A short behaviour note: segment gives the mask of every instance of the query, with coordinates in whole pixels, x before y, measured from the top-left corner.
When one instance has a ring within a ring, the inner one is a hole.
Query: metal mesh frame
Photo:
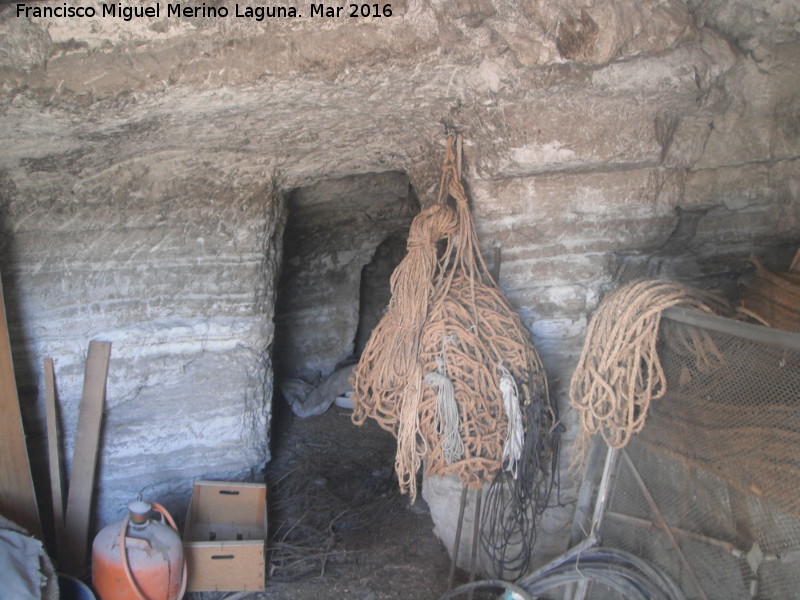
[[[651,404],[645,428],[623,451],[600,536],[603,545],[625,549],[653,562],[678,581],[687,597],[714,600],[797,600],[800,588],[800,345],[769,342],[770,336],[761,332],[754,340],[736,334],[736,324],[725,332],[663,318],[660,333],[660,357],[667,379],[667,395]],[[619,597],[600,587],[587,589],[586,597],[599,600]]]

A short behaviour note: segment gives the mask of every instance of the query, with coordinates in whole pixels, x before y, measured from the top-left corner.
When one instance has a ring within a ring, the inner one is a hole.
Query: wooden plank
[[[54,532],[57,556],[63,555],[64,515],[63,487],[61,473],[61,466],[56,399],[54,365],[52,358],[46,358],[44,362],[45,388],[46,416],[48,444],[49,466],[54,522]]]
[[[0,416],[0,494],[0,514],[22,526],[33,536],[42,539],[42,531],[25,438],[13,365],[2,287],[0,282]]]
[[[67,505],[66,509],[64,542],[69,551],[62,558],[62,567],[67,573],[78,577],[82,576],[86,562],[91,508],[98,447],[111,347],[111,342],[90,341],[85,371],[82,395],[73,454],[72,468],[69,484]]]

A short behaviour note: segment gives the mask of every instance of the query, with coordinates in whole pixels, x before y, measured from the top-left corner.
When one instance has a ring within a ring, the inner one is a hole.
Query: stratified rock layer
[[[494,246],[502,246],[501,285],[530,329],[560,398],[580,347],[588,318],[605,289],[635,275],[661,275],[733,291],[754,252],[776,268],[784,267],[800,237],[800,18],[796,2],[679,0],[520,0],[403,0],[391,3],[391,17],[310,17],[310,3],[277,2],[303,16],[256,19],[234,16],[235,3],[225,18],[166,16],[166,1],[158,18],[45,18],[18,16],[14,4],[0,12],[0,219],[2,272],[26,424],[40,475],[43,465],[41,366],[44,357],[54,357],[67,444],[70,449],[88,340],[98,338],[113,341],[99,486],[99,524],[120,515],[128,498],[137,492],[184,501],[190,480],[202,476],[232,477],[250,473],[267,461],[274,346],[272,319],[286,213],[282,195],[341,178],[404,172],[423,205],[435,191],[445,132],[463,133],[465,177],[482,245],[491,263]],[[384,233],[353,230],[353,248],[376,248]],[[319,276],[317,317],[333,309],[325,290],[336,278]],[[351,275],[369,259],[368,252],[354,261]],[[567,443],[575,431],[567,413]],[[324,248],[315,249],[321,264],[327,264]],[[240,1],[240,12],[259,4]],[[572,494],[566,479],[562,502]],[[353,206],[368,206],[366,194]]]

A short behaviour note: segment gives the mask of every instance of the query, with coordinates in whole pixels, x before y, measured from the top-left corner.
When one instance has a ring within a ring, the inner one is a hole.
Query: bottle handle
[[[139,600],[149,600],[140,589],[133,576],[127,557],[127,528],[130,521],[130,513],[123,519],[119,536],[122,565],[127,579]],[[153,502],[150,505],[165,518],[173,530],[178,534],[178,530],[174,520],[167,510],[160,504]],[[186,560],[184,556],[183,562],[181,587],[176,600],[180,600],[185,593],[187,585],[188,575]]]

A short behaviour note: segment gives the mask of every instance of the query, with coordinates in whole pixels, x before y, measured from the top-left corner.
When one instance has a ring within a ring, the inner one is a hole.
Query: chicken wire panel
[[[705,523],[706,536],[723,538],[733,527],[728,489],[724,481],[666,453],[652,450],[637,439],[624,450],[635,466],[636,472],[631,471],[626,461],[620,461],[612,503],[609,510],[612,514],[617,513],[647,520],[652,518],[652,508],[635,475],[645,479],[647,492],[658,507],[664,519],[674,527],[685,528],[699,522]]]
[[[630,459],[620,460],[601,536],[602,544],[627,550],[658,565],[676,580],[689,598],[783,600],[800,598],[800,379],[800,352],[666,320],[662,322],[659,353],[667,381],[667,395],[651,404],[645,428],[624,450]],[[614,596],[590,588],[587,597],[603,600]],[[670,527],[671,537],[660,527],[661,519]]]
[[[800,518],[800,496],[797,492],[800,480],[800,352],[755,342],[730,335],[666,320],[662,322],[659,353],[667,382],[667,395],[652,403],[642,440],[646,443],[679,456],[691,464],[717,475],[744,492],[767,500],[785,512]]]
[[[751,600],[748,590],[749,571],[736,558],[715,547],[711,547],[685,540],[680,540],[680,548],[691,567],[695,578],[700,581],[703,591],[710,600]],[[603,540],[603,544],[624,549],[650,561],[671,577],[684,593],[687,598],[701,598],[691,576],[681,562],[677,552],[666,535],[660,532],[642,529],[638,527],[609,522]],[[610,600],[604,597],[589,594],[585,597],[595,600]]]
[[[697,477],[699,471],[672,456],[648,448],[636,438],[625,450],[636,470],[636,475],[625,459],[619,462],[615,484],[601,534],[602,545],[623,549],[653,563],[674,579],[688,598],[702,598],[704,593],[709,600],[750,600],[747,565],[729,551],[735,535],[724,482],[711,477]],[[672,540],[659,526],[661,517],[673,529]],[[600,600],[612,600],[613,596],[608,597],[597,592],[585,597]],[[649,493],[661,516],[655,513],[647,499]],[[691,538],[692,534],[706,538],[702,542]],[[702,591],[697,591],[697,582],[701,582]],[[639,483],[641,477],[645,490]]]
[[[732,514],[739,530],[743,532],[746,541],[753,540],[757,541],[761,550],[767,554],[779,554],[783,555],[793,552],[800,553],[800,519],[783,512],[767,500],[743,493],[737,490],[731,490]],[[797,570],[800,571],[800,563]]]

